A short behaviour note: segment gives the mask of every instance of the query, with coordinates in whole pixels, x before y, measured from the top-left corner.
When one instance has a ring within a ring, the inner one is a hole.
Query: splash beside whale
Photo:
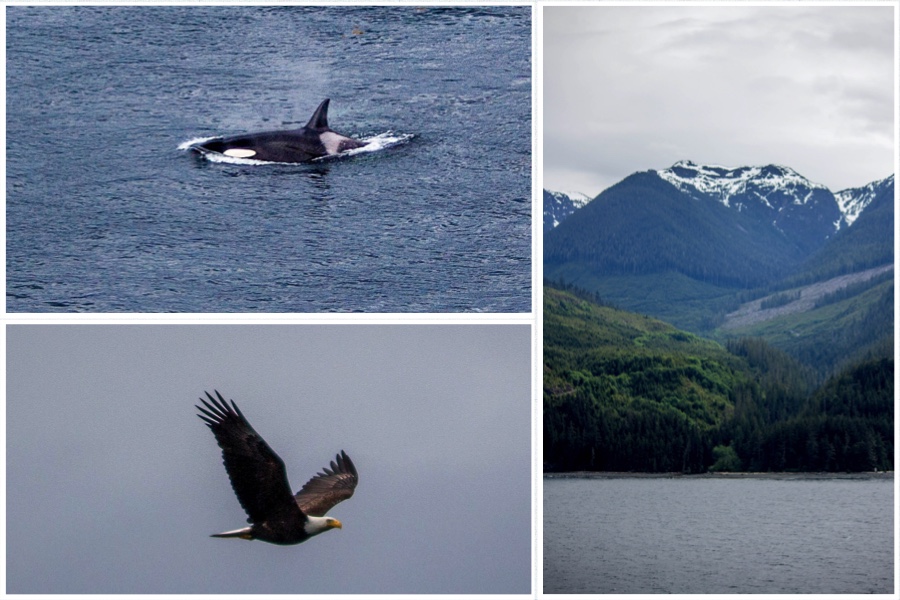
[[[327,114],[330,100],[325,98],[304,127],[292,130],[262,132],[215,138],[192,145],[189,149],[205,154],[213,153],[235,158],[284,163],[305,163],[321,157],[337,155],[348,150],[364,147],[368,143],[339,134],[328,127]]]

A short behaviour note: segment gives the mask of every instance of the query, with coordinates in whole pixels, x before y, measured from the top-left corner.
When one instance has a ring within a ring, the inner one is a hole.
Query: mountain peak
[[[849,226],[853,224],[860,214],[872,201],[875,197],[888,187],[894,184],[894,173],[885,178],[880,180],[871,182],[864,186],[842,190],[834,194],[836,200],[843,215],[843,221]]]
[[[544,190],[543,197],[543,228],[544,232],[552,229],[558,225],[572,214],[576,210],[582,207],[592,200],[590,197],[580,192],[561,192]]]
[[[843,216],[833,194],[823,185],[812,182],[789,167],[777,165],[730,167],[718,165],[705,165],[683,160],[664,170],[654,172],[661,178],[689,197],[697,201],[716,202],[760,222],[770,223],[776,230],[793,239],[801,246],[809,248],[819,245],[840,227]]]
[[[769,197],[774,194],[781,196],[790,196],[790,200],[796,204],[805,204],[811,200],[815,189],[828,190],[825,186],[810,181],[789,167],[772,164],[761,166],[728,167],[719,165],[702,165],[689,160],[680,160],[666,170],[657,171],[658,175],[682,191],[694,196],[701,195],[712,198],[730,207],[734,196],[750,194],[770,208],[775,207]]]

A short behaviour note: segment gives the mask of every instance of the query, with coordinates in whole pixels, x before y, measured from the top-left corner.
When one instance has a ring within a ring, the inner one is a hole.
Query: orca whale
[[[247,158],[263,161],[289,163],[298,163],[307,162],[319,157],[335,155],[347,150],[365,146],[366,143],[339,134],[328,127],[327,112],[330,100],[325,98],[320,104],[306,125],[300,129],[254,133],[212,139],[190,147],[200,153],[216,153],[235,158]]]

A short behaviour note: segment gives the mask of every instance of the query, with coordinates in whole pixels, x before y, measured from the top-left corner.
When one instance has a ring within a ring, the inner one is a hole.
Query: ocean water
[[[107,312],[523,312],[531,309],[531,7],[66,7],[7,7],[7,310],[11,312],[76,311]],[[378,141],[377,151],[304,165],[211,162],[184,149],[187,142],[208,137],[302,126],[325,97],[331,98],[328,123],[341,134]]]
[[[852,480],[764,479],[738,480],[680,478],[670,479],[544,479],[544,593],[568,593],[795,594],[894,593],[893,479]]]

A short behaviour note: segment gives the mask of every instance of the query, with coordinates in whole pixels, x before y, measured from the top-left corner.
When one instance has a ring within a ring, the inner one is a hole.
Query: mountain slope
[[[860,189],[865,191],[856,196],[854,208],[865,205],[853,218],[852,225],[844,227],[819,251],[811,256],[801,267],[796,275],[785,283],[808,282],[862,270],[893,262],[894,232],[894,176],[885,179]]]
[[[786,274],[803,259],[805,244],[798,244],[781,230],[744,212],[732,209],[720,202],[693,198],[653,171],[634,174],[612,187],[545,236],[544,252],[545,274],[553,280],[555,270],[568,263],[576,263],[587,273],[636,275],[674,271],[703,282],[732,287],[749,287],[773,280]]]

